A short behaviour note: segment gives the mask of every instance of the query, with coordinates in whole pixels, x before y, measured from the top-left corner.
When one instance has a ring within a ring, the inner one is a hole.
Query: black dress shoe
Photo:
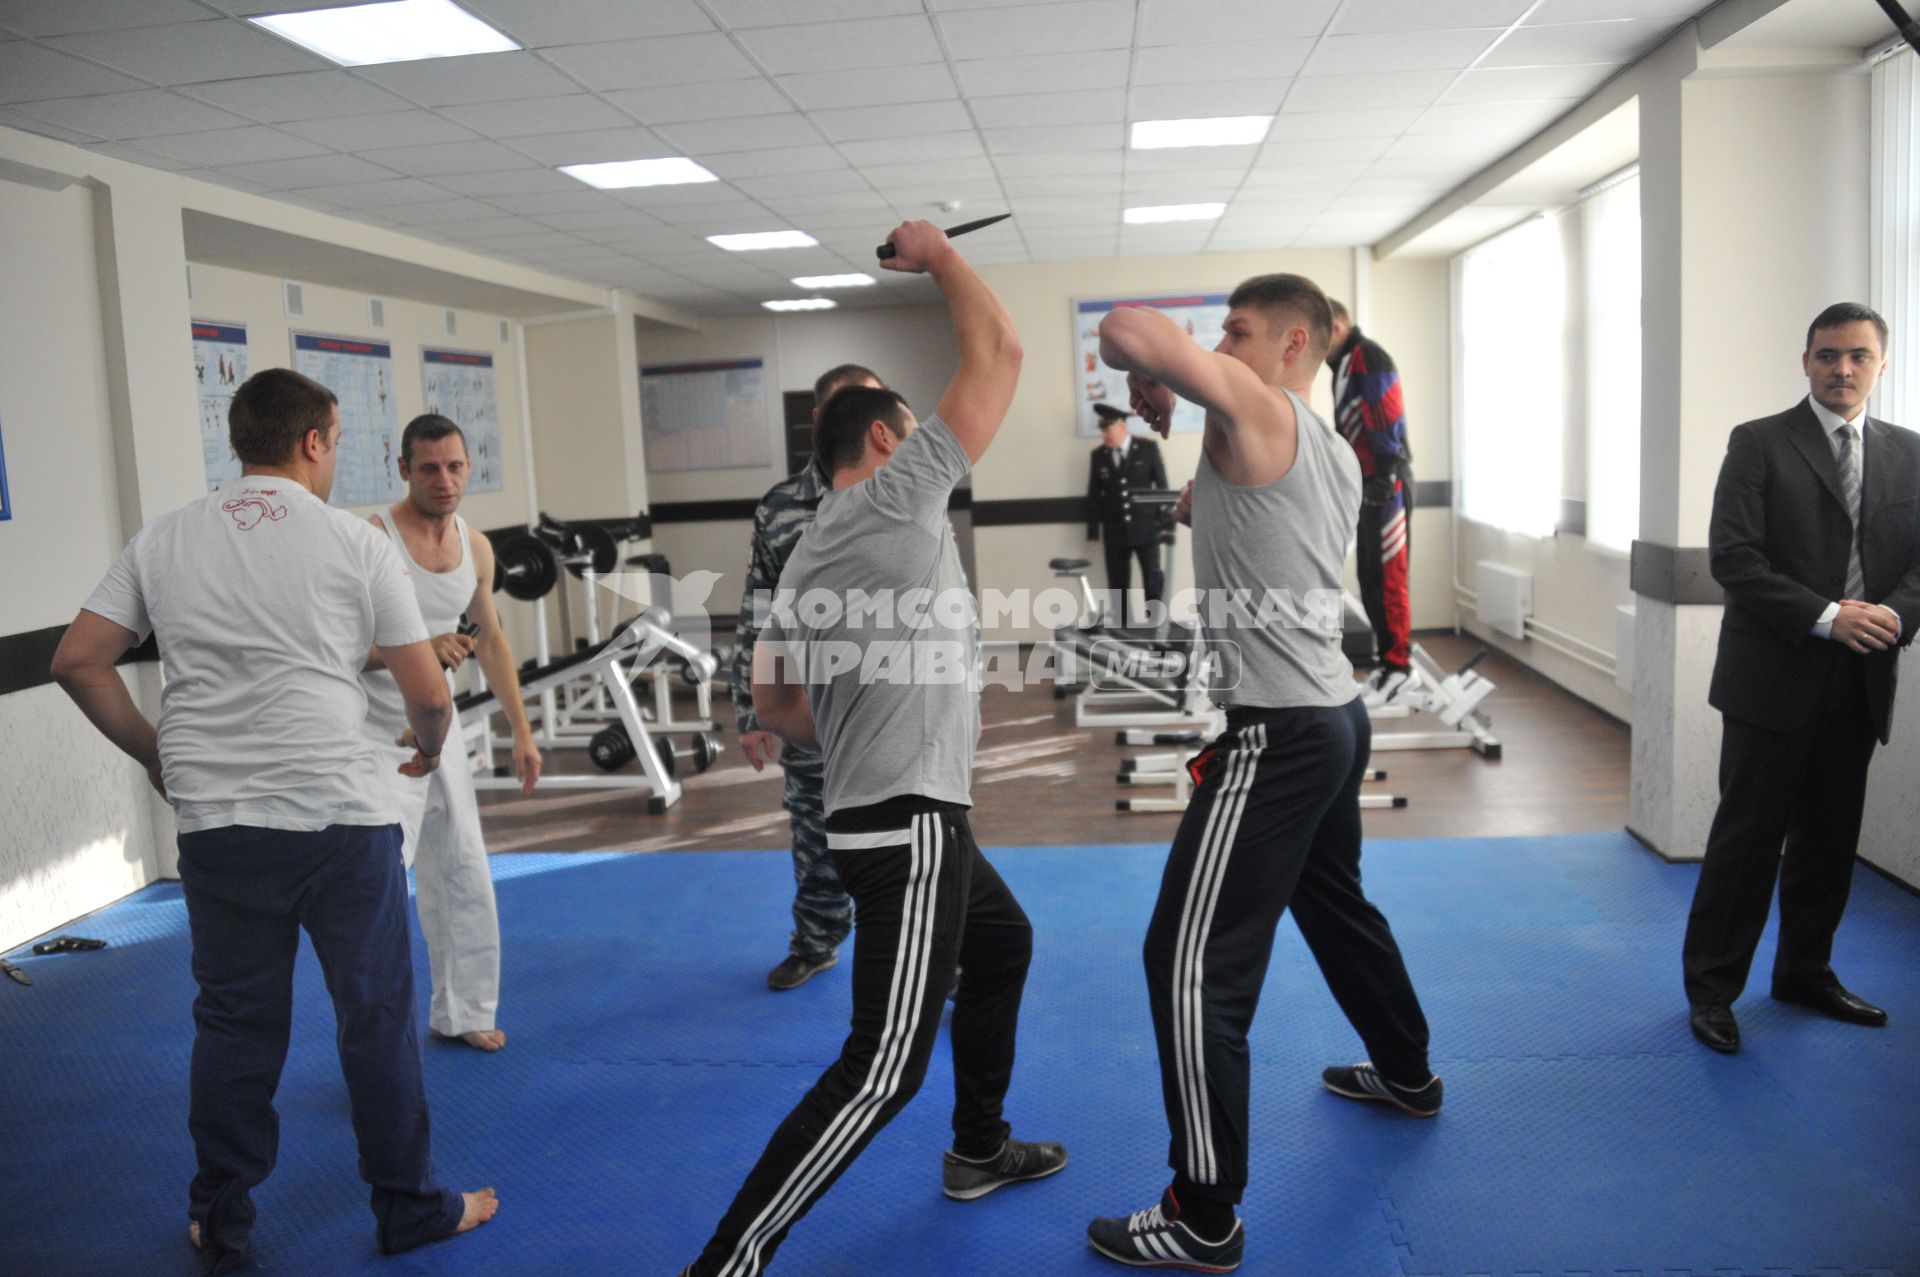
[[[1700,1003],[1691,1006],[1690,1025],[1694,1036],[1703,1044],[1718,1052],[1732,1054],[1740,1050],[1740,1037],[1737,1022],[1728,1005]]]
[[[1835,1019],[1850,1023],[1868,1026],[1884,1026],[1888,1019],[1886,1011],[1854,995],[1837,983],[1817,988],[1801,989],[1775,986],[1770,994],[1775,1000],[1803,1006]]]

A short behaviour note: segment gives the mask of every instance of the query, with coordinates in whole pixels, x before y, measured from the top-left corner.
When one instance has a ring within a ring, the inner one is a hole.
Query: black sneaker
[[[947,1197],[963,1201],[977,1199],[1007,1184],[1047,1177],[1063,1169],[1068,1159],[1064,1147],[1058,1143],[1031,1143],[1008,1139],[998,1155],[986,1161],[975,1161],[963,1158],[949,1150],[942,1155],[943,1191]]]
[[[768,973],[767,982],[770,988],[777,991],[791,990],[806,982],[812,975],[837,965],[837,951],[818,961],[811,961],[797,955],[790,955]]]
[[[1088,1240],[1093,1249],[1105,1257],[1130,1266],[1170,1268],[1203,1273],[1227,1273],[1239,1268],[1244,1250],[1244,1231],[1237,1217],[1226,1239],[1215,1242],[1205,1241],[1178,1219],[1177,1203],[1169,1188],[1158,1204],[1127,1217],[1097,1217],[1088,1227]]]
[[[1370,1062],[1363,1062],[1350,1066],[1329,1068],[1323,1071],[1323,1083],[1330,1092],[1349,1098],[1386,1103],[1413,1117],[1432,1118],[1442,1108],[1443,1088],[1441,1079],[1435,1074],[1420,1088],[1408,1088],[1384,1078]]]

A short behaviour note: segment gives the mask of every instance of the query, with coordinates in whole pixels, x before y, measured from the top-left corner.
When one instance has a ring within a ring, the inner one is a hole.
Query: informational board
[[[0,521],[6,521],[11,519],[11,506],[7,478],[3,437],[0,437]]]
[[[235,389],[248,378],[250,370],[245,326],[197,319],[191,321],[193,354],[197,382],[199,429],[208,492],[217,491],[240,476],[242,466],[230,447],[228,414]]]
[[[466,438],[470,457],[468,493],[499,491],[503,487],[501,432],[492,354],[427,348],[422,351],[426,411],[447,417],[460,427]]]
[[[771,463],[770,424],[762,360],[755,358],[676,365],[652,365],[641,369],[643,435],[647,468],[656,472],[765,466]]]
[[[1211,350],[1221,339],[1229,306],[1227,294],[1175,294],[1075,301],[1073,315],[1075,330],[1075,393],[1077,434],[1087,437],[1099,434],[1099,419],[1092,406],[1102,401],[1123,410],[1131,407],[1125,374],[1108,367],[1099,357],[1098,325],[1106,313],[1119,307],[1148,306],[1166,314],[1203,348]],[[1204,412],[1197,404],[1178,399],[1172,426],[1174,432],[1200,432],[1204,427]]]
[[[292,336],[294,369],[330,388],[338,398],[341,432],[331,505],[353,507],[388,503],[399,499],[404,489],[397,472],[398,441],[391,348],[388,344],[360,339],[294,332]]]

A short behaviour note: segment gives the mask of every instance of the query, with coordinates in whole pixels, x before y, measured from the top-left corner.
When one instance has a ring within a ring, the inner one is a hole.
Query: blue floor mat
[[[1434,1064],[1447,1080],[1446,1112],[1427,1123],[1327,1095],[1317,1073],[1361,1054],[1291,924],[1283,922],[1254,1036],[1253,1181],[1245,1202],[1247,1274],[1298,1277],[1858,1277],[1920,1277],[1920,902],[1863,868],[1836,948],[1835,969],[1891,1012],[1886,1030],[1853,1029],[1763,997],[1773,932],[1755,961],[1760,991],[1737,1006],[1748,1047],[1737,1058],[1711,1055],[1688,1037],[1677,955],[1696,868],[1663,864],[1617,833],[1526,839],[1396,841],[1368,848],[1368,889],[1395,925],[1434,1030]],[[292,1051],[280,1093],[281,1165],[257,1194],[259,1268],[270,1274],[673,1274],[693,1256],[778,1121],[838,1052],[848,1012],[845,968],[774,995],[763,974],[783,953],[792,879],[785,856],[766,853],[502,856],[493,861],[505,938],[504,1053],[427,1046],[437,1165],[448,1184],[498,1187],[502,1213],[478,1234],[387,1260],[375,1256],[319,972],[303,943]],[[1058,1178],[961,1205],[940,1196],[937,1155],[947,1145],[951,1071],[940,1046],[922,1092],[787,1240],[773,1271],[806,1277],[1116,1273],[1084,1247],[1087,1218],[1148,1205],[1165,1179],[1166,1132],[1138,954],[1165,847],[1004,848],[990,854],[1033,918],[1037,935],[1009,1116],[1022,1136],[1065,1140],[1073,1161]],[[0,985],[0,1274],[64,1277],[193,1274],[183,1204],[193,1162],[184,1122],[192,988],[179,887],[161,883],[74,926],[113,943],[101,952],[16,958],[35,986]],[[424,1004],[424,947],[414,947]]]

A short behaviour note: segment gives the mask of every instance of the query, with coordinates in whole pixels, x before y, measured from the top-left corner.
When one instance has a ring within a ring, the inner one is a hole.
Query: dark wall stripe
[[[1705,547],[1676,547],[1637,539],[1631,544],[1630,585],[1635,594],[1673,605],[1723,605],[1724,591],[1711,575],[1708,558],[1709,552]]]
[[[663,502],[652,505],[648,512],[654,524],[730,521],[751,521],[759,504],[758,499],[741,498],[680,502]],[[971,488],[960,488],[951,493],[948,509],[953,510],[967,510],[975,506]]]
[[[0,637],[0,695],[29,690],[51,682],[50,663],[67,627],[55,626],[43,629]],[[147,641],[131,650],[121,659],[120,664],[159,659],[157,650],[150,635]]]

